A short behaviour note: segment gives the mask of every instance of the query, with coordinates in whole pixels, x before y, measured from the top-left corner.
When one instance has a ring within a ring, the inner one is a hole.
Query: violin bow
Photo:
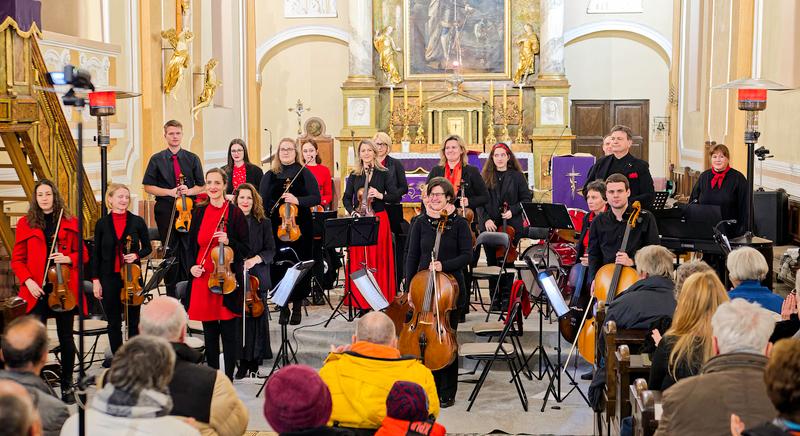
[[[302,166],[301,167],[286,187],[284,191],[281,195],[281,197],[287,193],[296,179],[302,172],[303,169],[306,168],[307,162],[303,162]],[[279,201],[276,201],[272,208],[270,210],[269,216],[270,215],[274,212],[275,208],[279,206]]]
[[[47,272],[52,259],[50,259],[55,250],[58,239],[58,234],[60,230],[60,226],[63,218],[64,209],[62,208],[59,214],[59,216],[55,231],[53,235],[53,241],[51,247],[50,252],[48,256],[44,271],[44,275],[41,282],[42,287],[46,281],[47,277]]]

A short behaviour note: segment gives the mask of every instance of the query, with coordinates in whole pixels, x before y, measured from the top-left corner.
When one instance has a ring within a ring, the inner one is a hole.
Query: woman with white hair
[[[769,270],[767,261],[762,254],[752,247],[741,247],[731,252],[728,256],[726,264],[731,282],[734,287],[729,293],[730,299],[739,298],[756,303],[767,309],[780,314],[783,301],[781,297],[775,294],[769,289],[761,285],[761,281],[765,279]]]

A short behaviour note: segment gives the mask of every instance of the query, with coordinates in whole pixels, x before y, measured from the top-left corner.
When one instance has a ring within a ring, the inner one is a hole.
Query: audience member
[[[374,436],[416,436],[420,435],[443,436],[447,433],[444,427],[428,416],[428,399],[424,389],[416,383],[403,381],[396,381],[392,387],[386,399],[386,416],[383,420],[381,426]]]
[[[86,434],[95,435],[126,436],[151,435],[156,434],[173,436],[192,435],[200,435],[199,431],[184,419],[169,415],[172,404],[168,389],[168,384],[172,377],[175,363],[175,354],[169,343],[164,339],[152,336],[140,335],[129,340],[114,355],[111,366],[105,377],[105,385],[97,391],[86,409]],[[61,433],[62,436],[78,435],[78,415],[73,415],[65,423]]]
[[[675,297],[676,301],[679,300],[680,293],[682,289],[683,284],[689,276],[697,272],[714,271],[712,267],[702,260],[693,260],[683,263],[678,266],[675,272]]]
[[[289,365],[274,373],[268,380],[264,389],[265,398],[263,409],[264,416],[271,427],[282,436],[319,435],[350,435],[355,434],[350,430],[325,426],[331,416],[332,404],[331,395],[327,386],[314,369],[303,365]]]
[[[664,391],[681,379],[697,375],[705,362],[713,356],[713,338],[711,320],[718,306],[729,299],[724,287],[714,271],[709,268],[707,271],[694,273],[686,280],[680,293],[671,327],[664,336],[652,357],[652,363],[648,385],[650,389]]]
[[[340,347],[329,355],[320,371],[320,375],[330,389],[332,400],[332,412],[328,425],[358,429],[377,429],[386,415],[385,400],[395,381],[402,380],[418,383],[424,388],[430,401],[429,408],[430,415],[439,416],[439,402],[433,376],[430,370],[413,357],[402,357],[397,347],[394,325],[390,318],[382,312],[371,312],[358,319],[351,345]]]
[[[37,408],[45,435],[58,435],[64,423],[70,415],[66,404],[52,394],[49,387],[40,376],[41,372],[47,361],[48,353],[48,337],[46,327],[37,318],[26,316],[14,320],[8,325],[2,339],[1,352],[6,369],[0,371],[0,379],[7,379],[18,383],[27,389],[31,396],[37,399]]]
[[[759,423],[775,418],[777,412],[769,399],[764,379],[764,373],[771,346],[768,339],[774,327],[773,314],[756,304],[740,299],[721,303],[712,318],[713,346],[715,356],[708,360],[698,375],[681,380],[663,393],[662,402],[663,412],[655,435],[717,435],[728,434],[730,430],[731,414],[737,414],[746,423]]]
[[[142,308],[139,328],[141,334],[160,337],[170,342],[176,356],[173,375],[169,383],[169,391],[173,402],[172,415],[195,418],[198,427],[204,436],[218,435],[223,436],[242,435],[247,427],[249,416],[247,408],[239,398],[231,382],[223,372],[200,364],[203,360],[202,354],[185,344],[187,321],[187,314],[180,301],[171,297],[156,297]]]
[[[32,394],[24,387],[15,381],[7,380],[0,380],[0,435],[5,436],[37,436],[42,435],[42,424],[38,415]]]
[[[769,270],[767,262],[763,255],[753,247],[741,247],[731,252],[728,256],[726,264],[730,280],[734,287],[729,293],[730,299],[741,298],[756,303],[773,312],[780,314],[783,301],[781,297],[775,294],[769,289],[761,285],[760,281],[764,280]]]

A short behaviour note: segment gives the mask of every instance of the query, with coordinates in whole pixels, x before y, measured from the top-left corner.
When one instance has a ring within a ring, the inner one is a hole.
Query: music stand
[[[153,274],[149,278],[143,288],[142,293],[143,295],[147,295],[155,289],[157,289],[169,270],[177,264],[177,258],[174,256],[163,259],[159,265],[153,270]]]
[[[294,289],[297,285],[313,266],[314,262],[313,260],[297,262],[287,270],[283,278],[269,294],[269,298],[280,308],[279,322],[281,333],[281,344],[278,352],[275,358],[273,366],[269,374],[265,379],[255,397],[257,397],[261,394],[268,379],[277,369],[288,365],[292,363],[298,364],[295,351],[288,338],[288,330],[289,316],[288,301]]]
[[[666,203],[669,196],[669,192],[665,191],[656,191],[654,199],[651,206],[649,210],[653,211],[665,209]]]
[[[330,219],[324,222],[324,248],[343,248],[347,249],[345,292],[341,300],[333,310],[323,327],[327,328],[330,322],[337,316],[342,316],[348,322],[353,321],[356,316],[353,309],[354,298],[352,292],[350,282],[347,278],[351,264],[351,257],[350,253],[351,247],[365,247],[377,244],[379,224],[377,217],[345,217]],[[345,301],[349,302],[347,314],[341,308]]]
[[[336,218],[338,212],[334,211],[312,211],[313,238],[323,240],[324,242],[325,228],[325,221]],[[330,299],[329,294],[326,295],[325,290],[322,285],[317,274],[324,274],[324,253],[321,252],[318,259],[322,261],[315,265],[315,272],[312,276],[312,285],[311,283],[312,292],[314,292],[315,287],[318,288],[320,293],[331,309],[333,309]],[[317,258],[316,253],[314,258]],[[323,249],[325,247],[319,247]]]

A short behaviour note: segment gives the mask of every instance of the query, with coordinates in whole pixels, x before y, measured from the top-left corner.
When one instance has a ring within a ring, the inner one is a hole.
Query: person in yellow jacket
[[[394,325],[390,318],[382,312],[371,312],[359,319],[351,345],[343,346],[333,349],[319,373],[331,392],[332,402],[332,411],[328,426],[363,429],[378,429],[386,415],[386,400],[389,392],[396,381],[407,381],[416,383],[423,387],[429,399],[429,414],[438,417],[440,407],[434,379],[430,370],[412,357],[402,357],[397,347]]]

